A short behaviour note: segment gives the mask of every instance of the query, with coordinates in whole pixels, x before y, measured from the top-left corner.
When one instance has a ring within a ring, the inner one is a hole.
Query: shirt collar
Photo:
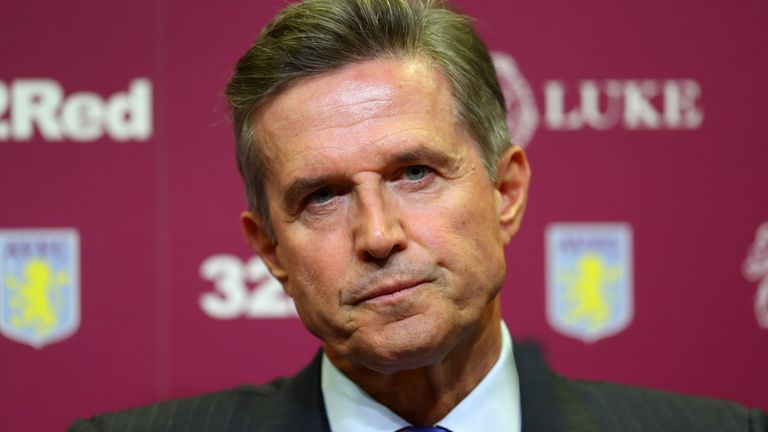
[[[489,430],[520,431],[520,404],[518,376],[512,352],[512,341],[506,325],[501,321],[502,342],[501,351],[498,359],[489,372],[473,390],[437,424],[454,432],[475,432],[480,427]],[[410,424],[370,396],[342,373],[324,353],[321,368],[321,386],[330,427],[333,432],[370,432],[395,431]]]

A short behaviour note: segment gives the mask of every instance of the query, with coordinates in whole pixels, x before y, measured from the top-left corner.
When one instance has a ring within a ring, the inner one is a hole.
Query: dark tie
[[[399,432],[450,432],[449,430],[438,426],[432,427],[413,426],[409,426],[396,431]]]

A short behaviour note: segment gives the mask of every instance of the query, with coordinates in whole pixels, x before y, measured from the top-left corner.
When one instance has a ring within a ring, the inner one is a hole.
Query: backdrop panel
[[[245,203],[235,165],[231,131],[223,90],[236,61],[284,1],[218,3],[138,0],[125,5],[86,0],[75,5],[41,1],[10,1],[0,19],[0,253],[0,430],[62,430],[74,418],[247,383],[258,383],[299,370],[320,345],[304,330],[289,301],[244,244],[237,218]],[[768,86],[768,5],[760,1],[710,2],[667,1],[571,2],[556,0],[527,4],[457,1],[472,16],[493,54],[510,107],[509,119],[516,142],[526,148],[534,174],[523,228],[507,249],[508,276],[502,293],[503,315],[515,338],[541,342],[554,369],[573,377],[607,380],[727,399],[768,410],[768,214],[768,132],[765,127]]]

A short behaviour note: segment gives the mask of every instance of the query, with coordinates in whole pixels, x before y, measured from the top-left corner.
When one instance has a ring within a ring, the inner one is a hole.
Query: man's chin
[[[384,360],[378,359],[369,359],[368,363],[366,367],[371,370],[382,375],[392,375],[401,372],[426,368],[440,363],[446,355],[404,355],[394,359],[388,359]]]
[[[374,338],[368,339],[368,343],[353,348],[347,358],[354,363],[381,374],[388,375],[398,372],[426,367],[440,363],[451,351],[455,346],[455,341],[445,335],[438,332],[432,333],[413,333],[405,337],[401,336],[397,338],[388,338],[385,332]]]

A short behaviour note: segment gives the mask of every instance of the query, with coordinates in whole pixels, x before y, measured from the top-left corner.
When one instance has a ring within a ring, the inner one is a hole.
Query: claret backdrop
[[[244,208],[223,90],[237,59],[269,18],[286,3],[282,0],[206,2],[136,0],[131,2],[15,0],[4,3],[0,21],[0,430],[60,431],[75,418],[268,379],[297,371],[318,348],[318,342],[305,332],[290,303],[242,241],[237,214]],[[572,377],[607,380],[733,400],[768,410],[768,71],[768,3],[757,0],[691,2],[686,0],[509,2],[463,0],[457,5],[472,16],[491,50],[510,106],[509,120],[516,141],[527,149],[534,174],[527,214],[520,234],[508,248],[508,275],[502,296],[503,315],[515,338],[538,340],[555,370]]]

